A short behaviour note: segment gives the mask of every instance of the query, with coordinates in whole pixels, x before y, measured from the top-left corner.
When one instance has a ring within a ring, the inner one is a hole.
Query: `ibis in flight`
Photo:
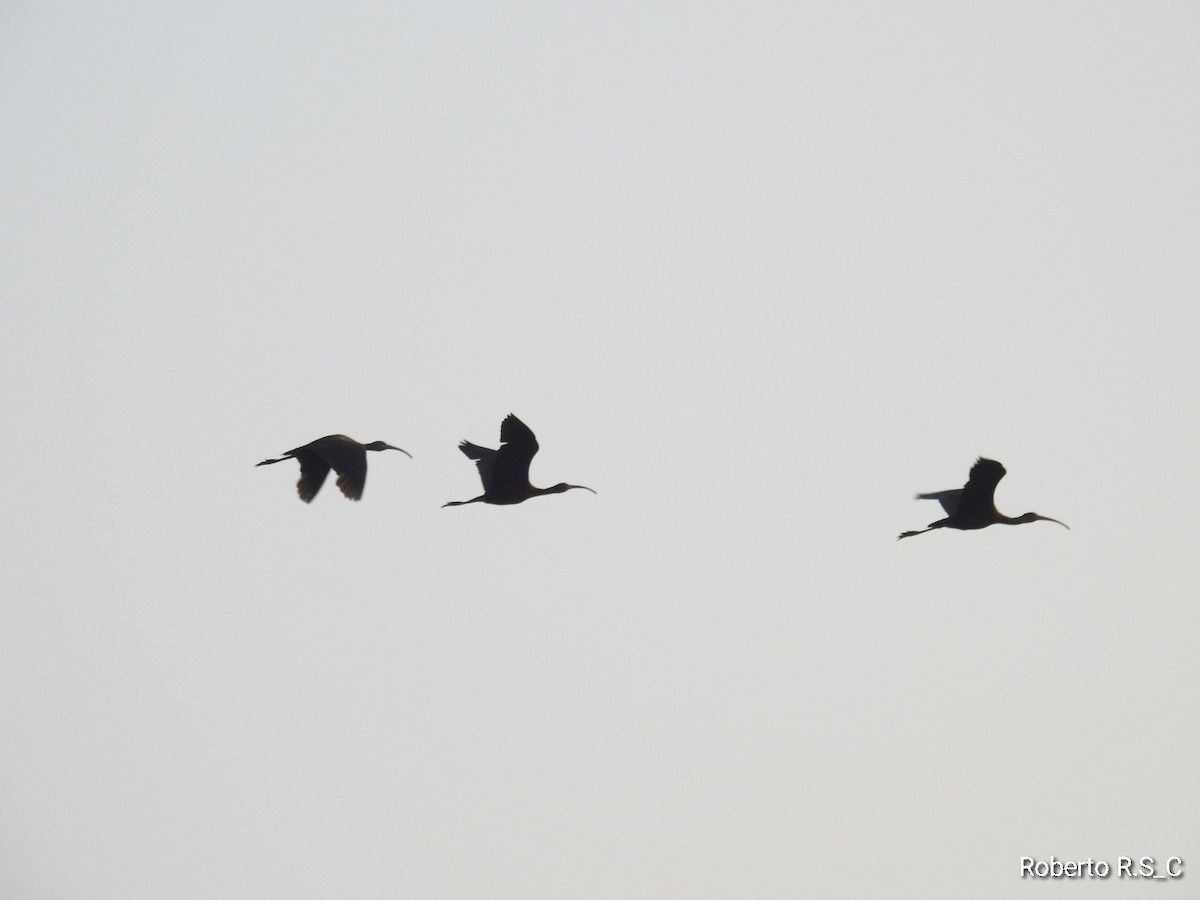
[[[461,452],[476,463],[485,493],[469,500],[446,502],[443,506],[455,506],[478,502],[502,505],[516,504],[535,496],[564,492],[575,487],[597,493],[592,489],[584,486],[561,483],[545,488],[531,486],[528,473],[531,462],[539,447],[535,434],[511,412],[502,422],[500,433],[501,445],[498,449],[485,448],[464,440],[458,445]]]
[[[265,460],[255,465],[260,466],[278,463],[290,459],[296,459],[300,465],[300,478],[297,484],[298,493],[301,500],[307,503],[311,502],[322,486],[331,468],[338,474],[337,485],[347,498],[354,501],[360,501],[364,490],[367,471],[366,451],[396,450],[412,458],[409,452],[382,441],[375,441],[368,444],[363,444],[347,436],[338,434],[322,437],[306,445],[287,451],[281,458]]]
[[[994,490],[1007,471],[1000,462],[980,457],[971,468],[968,481],[963,488],[929,493],[918,493],[915,498],[937,500],[947,514],[946,518],[933,522],[926,529],[901,533],[897,539],[906,538],[940,528],[951,528],[965,530],[981,529],[997,523],[1014,525],[1038,521],[1051,521],[1070,529],[1066,524],[1056,519],[1029,512],[1014,518],[1004,515],[997,510],[994,503]]]

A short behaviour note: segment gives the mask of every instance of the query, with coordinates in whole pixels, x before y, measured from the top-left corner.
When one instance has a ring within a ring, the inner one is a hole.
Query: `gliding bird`
[[[301,476],[297,484],[298,493],[301,500],[307,503],[311,502],[323,484],[331,468],[338,473],[337,485],[348,499],[359,501],[363,494],[367,471],[366,451],[397,450],[412,458],[409,452],[382,441],[376,441],[364,445],[347,436],[338,434],[323,437],[303,446],[287,451],[281,458],[265,460],[255,465],[260,466],[282,462],[288,459],[295,459],[300,463]]]
[[[530,464],[539,447],[533,432],[511,412],[503,421],[501,427],[501,445],[499,449],[484,448],[464,440],[458,445],[461,452],[476,463],[484,489],[483,494],[469,500],[446,502],[443,506],[455,506],[478,502],[502,505],[516,504],[535,496],[563,492],[575,488],[584,489],[596,493],[593,489],[584,486],[561,483],[545,488],[531,486],[528,475]]]
[[[916,499],[934,499],[940,503],[947,514],[945,518],[930,524],[927,528],[916,531],[907,531],[899,535],[898,539],[909,537],[939,528],[947,527],[964,530],[980,529],[999,523],[1015,525],[1041,520],[1055,522],[1070,530],[1068,525],[1058,520],[1030,512],[1014,518],[1000,513],[994,505],[994,490],[1007,471],[1000,462],[980,457],[971,469],[968,482],[963,488],[930,493],[918,493]]]

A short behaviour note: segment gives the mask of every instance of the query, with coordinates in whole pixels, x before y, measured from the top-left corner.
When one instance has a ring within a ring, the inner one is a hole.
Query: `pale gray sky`
[[[1164,888],[1180,898],[1200,874],[1196,418],[1200,211],[1200,11],[1193,3],[277,3],[11,2],[0,13],[0,206],[5,503],[0,630],[0,895],[9,900],[209,898],[699,898],[1064,896],[1078,886],[1020,881],[1019,858],[1183,857],[1192,876]],[[439,506],[480,492],[458,440],[493,446],[510,410],[539,434],[533,481],[595,487],[509,508]],[[333,431],[397,444],[415,455],[372,454],[364,502],[347,503],[329,483],[310,507],[295,498],[296,466],[253,463]],[[1068,522],[894,538],[941,516],[912,493],[960,486],[979,454],[1006,463],[997,505]],[[1114,877],[1085,887],[1088,897],[1142,897],[1147,885]]]

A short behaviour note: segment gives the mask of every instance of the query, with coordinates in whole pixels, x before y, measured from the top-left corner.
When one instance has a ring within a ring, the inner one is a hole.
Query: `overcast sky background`
[[[617,898],[1063,896],[1072,886],[1019,881],[1019,858],[1183,857],[1191,876],[1167,888],[1173,898],[1200,877],[1197,549],[1200,238],[1200,8],[1191,2],[399,3],[9,2],[0,9],[0,264],[4,502],[0,620],[0,896],[14,900],[209,898]],[[531,478],[594,487],[506,507],[439,508],[481,492],[459,439],[494,447],[507,412],[527,421],[543,444]],[[254,468],[258,460],[337,431],[406,448],[414,457],[372,453],[364,501],[348,503],[330,481],[309,507],[295,497],[296,465]],[[913,492],[959,487],[979,454],[1006,464],[997,506],[1066,521],[894,539],[942,516]],[[1141,897],[1147,885],[1113,879],[1087,885],[1088,897]]]

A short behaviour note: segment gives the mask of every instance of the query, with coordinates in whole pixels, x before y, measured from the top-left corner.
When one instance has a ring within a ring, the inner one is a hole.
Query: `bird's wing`
[[[954,516],[957,512],[963,491],[962,489],[952,489],[943,491],[917,494],[917,499],[932,499],[938,501],[948,516]]]
[[[1006,470],[999,462],[981,457],[972,467],[968,480],[963,489],[959,508],[964,511],[973,510],[990,510],[994,508],[994,492],[998,483],[1006,475]]]
[[[511,412],[503,421],[501,427],[501,443],[510,444],[524,448],[531,458],[540,449],[533,431]]]
[[[497,451],[489,448],[485,448],[464,440],[459,445],[460,451],[469,458],[475,461],[486,493],[492,480]]]
[[[311,502],[322,486],[330,470],[329,464],[316,453],[306,448],[299,448],[288,453],[299,462],[301,470],[301,476],[297,484],[297,490],[301,500],[307,503]]]
[[[498,451],[495,471],[496,477],[516,487],[522,487],[529,484],[528,474],[531,461],[540,448],[533,432],[519,419],[511,413],[502,421],[501,432],[502,444]]]
[[[360,500],[364,491],[367,472],[366,452],[363,446],[357,442],[341,436],[332,436],[321,441],[317,451],[334,471],[338,473],[337,485],[348,499],[356,501]]]

